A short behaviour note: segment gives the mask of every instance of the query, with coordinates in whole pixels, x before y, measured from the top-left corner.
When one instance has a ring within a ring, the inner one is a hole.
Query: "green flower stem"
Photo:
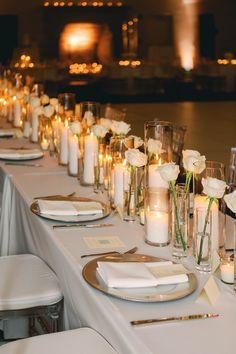
[[[207,211],[204,224],[203,232],[201,238],[199,252],[198,257],[197,264],[200,264],[202,259],[203,245],[203,239],[206,232],[206,230],[209,220],[210,212],[212,204],[216,199],[214,197],[210,197],[209,200]]]
[[[185,192],[188,193],[189,191],[191,181],[193,174],[193,172],[187,171],[185,185]]]
[[[184,252],[186,249],[186,243],[183,237],[182,231],[180,226],[179,217],[177,202],[175,187],[174,181],[169,181],[169,184],[170,190],[172,194],[174,205],[175,217],[177,230],[176,235],[176,239],[178,243],[179,241],[179,236],[181,241]]]
[[[127,209],[127,215],[130,215],[130,206],[132,194],[132,186],[134,181],[135,175],[135,171],[136,167],[132,165],[130,165],[130,175],[129,192],[128,198]]]

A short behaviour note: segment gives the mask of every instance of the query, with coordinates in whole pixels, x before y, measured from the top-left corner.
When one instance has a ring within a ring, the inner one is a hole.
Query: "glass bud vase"
[[[202,272],[211,272],[212,254],[211,238],[212,226],[212,211],[210,211],[206,208],[197,208],[195,212],[195,233],[194,248],[194,252],[196,263],[196,269]]]
[[[124,191],[123,200],[123,219],[126,221],[134,221],[136,218],[136,203],[137,205],[136,198],[137,194],[136,193],[136,167],[132,166],[128,166],[125,170],[124,168],[123,177],[123,187]]]
[[[189,206],[189,198],[187,193],[182,185],[177,185],[175,188],[175,194],[172,193],[171,199],[172,203],[171,207],[172,213],[172,247],[173,245],[172,254],[173,256],[178,258],[187,257],[188,232],[188,228],[189,214],[188,210]]]

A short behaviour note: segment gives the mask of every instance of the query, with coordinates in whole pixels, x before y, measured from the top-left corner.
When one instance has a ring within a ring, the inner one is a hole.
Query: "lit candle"
[[[17,99],[15,99],[14,102],[14,118],[13,123],[14,127],[20,127],[21,117],[22,112],[21,107],[20,101]]]
[[[218,205],[214,202],[211,207],[212,220],[211,239],[211,247],[212,251],[216,250],[217,252],[219,248],[219,214]],[[196,195],[194,199],[194,210],[196,211],[197,208],[203,208],[207,210],[208,205],[209,201],[208,202],[207,196],[201,195]],[[202,230],[203,231],[205,219],[205,212],[204,214],[204,218],[199,220],[198,230]]]
[[[8,122],[12,122],[13,120],[13,104],[11,99],[9,99],[8,109],[7,116],[7,120]]]
[[[145,224],[145,213],[144,209],[141,209],[140,212],[140,224],[143,225]]]
[[[46,139],[44,137],[40,144],[42,149],[43,150],[47,150],[49,146],[49,141]]]
[[[96,136],[95,136],[91,133],[90,135],[86,135],[84,138],[84,165],[83,182],[86,184],[93,184],[94,182],[94,164],[95,158],[98,152],[98,144]]]
[[[60,140],[60,164],[65,165],[69,164],[68,163],[68,122],[66,119],[64,126],[61,127]]]
[[[23,135],[25,138],[29,138],[30,132],[30,122],[28,121],[24,121]]]
[[[221,262],[220,268],[221,280],[226,283],[231,284],[235,283],[234,282],[234,261],[229,259],[231,258],[229,256],[227,259],[223,259]]]
[[[78,149],[79,151],[78,143],[78,139],[76,135],[70,135],[69,138],[69,164],[68,166],[69,174],[73,176],[77,176],[78,174]]]
[[[148,166],[148,183],[149,187],[153,188],[154,187],[164,188],[168,189],[168,182],[164,181],[161,176],[158,170],[157,169],[158,165],[156,164],[152,164]]]
[[[38,132],[39,122],[37,109],[33,109],[32,114],[32,130],[31,141],[36,143],[37,141],[38,143]]]
[[[169,240],[169,217],[167,212],[155,211],[146,211],[145,219],[146,235],[146,241],[154,244],[167,245]]]
[[[123,187],[123,181],[124,165],[121,163],[119,163],[114,165],[114,206],[116,207],[120,206],[119,207],[123,208],[123,192],[124,194]]]

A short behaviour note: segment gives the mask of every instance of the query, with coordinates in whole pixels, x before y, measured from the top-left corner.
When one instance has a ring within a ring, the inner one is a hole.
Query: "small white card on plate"
[[[83,239],[86,244],[87,247],[91,249],[108,248],[113,248],[111,249],[118,247],[125,247],[125,245],[123,241],[117,236],[95,236],[97,237],[91,236],[84,236]]]
[[[154,275],[159,278],[164,277],[177,275],[186,274],[192,273],[181,264],[170,264],[170,262],[165,262],[167,263],[169,263],[165,265],[163,264],[160,266],[153,266],[155,267],[150,266],[149,269],[153,275]]]
[[[213,305],[215,304],[220,294],[220,291],[213,276],[211,275],[204,286],[199,296],[196,301],[198,303],[207,302]]]

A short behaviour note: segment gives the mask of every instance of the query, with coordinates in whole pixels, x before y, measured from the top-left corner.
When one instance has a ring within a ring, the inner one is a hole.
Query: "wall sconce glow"
[[[180,64],[186,71],[193,70],[195,63],[198,58],[198,35],[197,31],[198,27],[198,14],[197,1],[187,1],[185,0],[182,5],[180,10],[176,16],[175,21],[175,35],[176,47],[178,55],[180,59]]]

